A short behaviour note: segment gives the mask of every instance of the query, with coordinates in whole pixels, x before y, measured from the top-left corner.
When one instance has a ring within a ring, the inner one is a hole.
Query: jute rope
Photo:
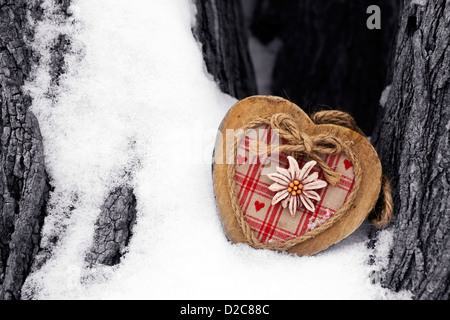
[[[383,175],[382,180],[382,191],[379,199],[376,205],[375,209],[369,216],[369,220],[375,227],[380,228],[384,228],[388,226],[392,220],[393,216],[393,202],[390,182],[386,175]]]
[[[281,113],[273,115],[270,119],[258,118],[249,123],[250,128],[270,124],[271,128],[279,130],[279,136],[284,139],[287,143],[276,147],[272,149],[271,146],[265,146],[261,148],[258,142],[254,141],[249,149],[256,155],[287,152],[295,155],[304,154],[308,155],[311,159],[316,161],[322,170],[327,181],[334,186],[340,182],[340,175],[331,169],[323,160],[319,154],[340,154],[343,150],[343,143],[338,139],[329,135],[321,134],[311,137],[298,129],[295,123],[289,115]]]
[[[382,179],[382,186],[381,193],[375,208],[368,217],[370,221],[376,228],[384,228],[388,226],[392,220],[394,210],[393,201],[390,182],[387,176],[383,174]],[[361,129],[357,126],[353,117],[345,112],[334,110],[328,111],[319,111],[312,115],[311,119],[316,124],[332,124],[342,126],[364,135]]]
[[[312,115],[311,120],[316,124],[332,124],[341,126],[346,127],[354,131],[364,135],[361,129],[357,126],[356,122],[352,116],[348,113],[336,110],[331,110],[327,111],[319,111]]]
[[[361,183],[361,167],[359,161],[351,148],[351,142],[344,143],[340,139],[323,134],[312,137],[301,131],[298,127],[293,119],[287,114],[279,113],[269,117],[256,117],[240,130],[241,133],[235,137],[234,146],[230,151],[230,156],[235,160],[237,156],[238,144],[250,129],[265,125],[270,125],[271,129],[277,129],[280,137],[286,141],[286,143],[273,149],[269,148],[265,151],[268,153],[274,153],[289,152],[295,155],[301,154],[306,156],[311,159],[315,160],[322,170],[325,178],[332,186],[336,185],[340,181],[340,176],[327,165],[320,156],[320,154],[338,154],[342,153],[352,162],[354,171],[355,181],[352,190],[341,208],[330,218],[322,225],[306,233],[301,236],[284,242],[276,241],[271,241],[267,243],[261,243],[246,221],[241,208],[237,195],[235,175],[236,169],[236,161],[228,165],[227,172],[231,203],[237,221],[243,232],[247,243],[256,248],[285,251],[327,230],[346,214],[352,207]],[[389,198],[391,190],[383,189],[386,193],[383,192],[385,200],[388,204],[384,206],[384,211],[371,219],[372,223],[377,226],[384,226],[389,222],[392,215],[392,197]],[[319,118],[324,122],[326,117],[322,114]],[[341,123],[344,117],[337,117]],[[351,125],[351,122],[345,125]],[[253,146],[254,149],[259,150]]]

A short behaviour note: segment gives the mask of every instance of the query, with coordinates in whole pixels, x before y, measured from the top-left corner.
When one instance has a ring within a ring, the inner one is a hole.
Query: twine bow
[[[340,180],[340,175],[334,171],[325,163],[320,154],[339,154],[343,152],[344,143],[337,138],[326,134],[319,134],[312,137],[306,133],[300,130],[294,121],[289,115],[283,113],[279,113],[267,118],[258,118],[249,123],[253,127],[261,125],[269,125],[273,129],[277,129],[280,137],[286,142],[282,145],[278,145],[273,148],[269,145],[265,145],[260,141],[253,140],[250,144],[250,151],[256,155],[286,152],[297,154],[303,154],[316,161],[322,170],[324,174],[325,179],[333,186],[337,185]]]

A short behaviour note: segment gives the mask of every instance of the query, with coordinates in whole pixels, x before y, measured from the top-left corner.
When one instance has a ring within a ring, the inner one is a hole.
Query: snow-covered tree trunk
[[[395,205],[395,219],[392,229],[394,233],[394,243],[389,264],[383,279],[384,285],[395,290],[407,289],[412,291],[416,299],[448,299],[450,295],[450,175],[450,4],[449,0],[438,0],[418,1],[404,0],[393,66],[393,75],[392,82],[385,93],[389,93],[383,109],[376,141],[384,168],[391,180]]]
[[[38,122],[29,108],[32,102],[30,98],[23,90],[23,85],[31,76],[33,65],[39,64],[39,52],[34,52],[30,46],[34,36],[34,22],[41,20],[42,10],[40,1],[9,1],[0,1],[0,91],[2,144],[0,163],[0,192],[0,299],[20,299],[21,295],[20,290],[29,272],[34,268],[38,268],[44,261],[33,261],[40,249],[41,228],[46,214],[46,202],[52,187],[48,181],[44,158],[44,148]],[[130,239],[136,213],[136,200],[132,188],[125,184],[112,189],[106,198],[95,226],[95,231],[91,248],[86,254],[86,261],[89,266],[97,264],[113,265],[118,263]],[[49,72],[51,79],[48,96],[57,95],[61,75],[65,73],[65,55],[70,48],[70,37],[65,34],[60,34],[50,49],[51,57]],[[64,18],[70,15],[67,11],[71,0],[55,1],[58,9],[55,13]]]
[[[110,265],[118,264],[126,248],[131,237],[136,215],[136,200],[133,189],[126,183],[129,173],[123,172],[124,183],[117,187],[112,188],[106,197],[104,203],[101,207],[99,216],[95,224],[95,229],[91,247],[86,253],[85,259],[88,266],[93,266],[97,264]],[[65,34],[60,34],[55,40],[55,42],[51,49],[52,58],[49,70],[52,80],[50,86],[58,93],[59,80],[60,76],[65,72],[65,55],[70,49],[71,37]],[[55,3],[60,10],[61,19],[68,18],[70,15],[67,11],[70,5],[70,0],[55,1]]]

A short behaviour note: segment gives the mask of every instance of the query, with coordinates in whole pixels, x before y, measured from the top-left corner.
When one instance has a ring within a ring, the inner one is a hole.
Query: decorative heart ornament
[[[270,96],[253,96],[240,101],[233,106],[222,121],[216,143],[214,155],[213,174],[214,189],[218,210],[227,236],[234,243],[246,243],[255,248],[270,249],[303,255],[313,255],[340,241],[355,231],[368,216],[379,198],[382,184],[382,168],[377,154],[374,148],[347,114],[337,111],[320,112],[311,118],[300,108],[291,102],[282,98]],[[384,195],[385,200],[390,200],[390,189]]]

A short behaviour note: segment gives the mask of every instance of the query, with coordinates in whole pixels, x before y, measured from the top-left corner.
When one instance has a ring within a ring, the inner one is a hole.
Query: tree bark
[[[257,90],[253,67],[248,49],[247,41],[248,42],[241,4],[239,0],[229,0],[225,1],[217,0],[193,0],[197,10],[196,18],[197,20],[196,25],[193,29],[193,33],[202,46],[203,55],[206,65],[208,71],[214,78],[223,92],[239,99],[252,95],[257,94]]]
[[[389,174],[392,183],[396,217],[391,228],[394,234],[394,242],[388,267],[385,271],[382,282],[387,287],[395,290],[410,289],[416,299],[448,299],[450,295],[450,170],[450,3],[445,0],[414,1],[404,0],[403,5],[393,67],[393,77],[387,101],[382,111],[381,120],[375,138],[385,171]]]
[[[0,183],[0,299],[20,299],[20,289],[30,269],[31,263],[39,248],[40,230],[45,213],[45,204],[48,193],[48,187],[44,164],[43,145],[38,123],[34,115],[29,111],[30,99],[21,88],[30,73],[33,58],[31,49],[25,44],[24,38],[33,34],[27,23],[27,14],[35,17],[39,17],[39,6],[20,0],[0,0],[0,88],[1,126]]]
[[[110,193],[101,209],[101,212],[95,226],[95,232],[93,245],[86,256],[86,260],[89,266],[93,266],[97,264],[110,265],[115,265],[119,263],[121,258],[125,252],[132,234],[132,230],[136,219],[136,200],[132,188],[124,186],[113,189]]]

